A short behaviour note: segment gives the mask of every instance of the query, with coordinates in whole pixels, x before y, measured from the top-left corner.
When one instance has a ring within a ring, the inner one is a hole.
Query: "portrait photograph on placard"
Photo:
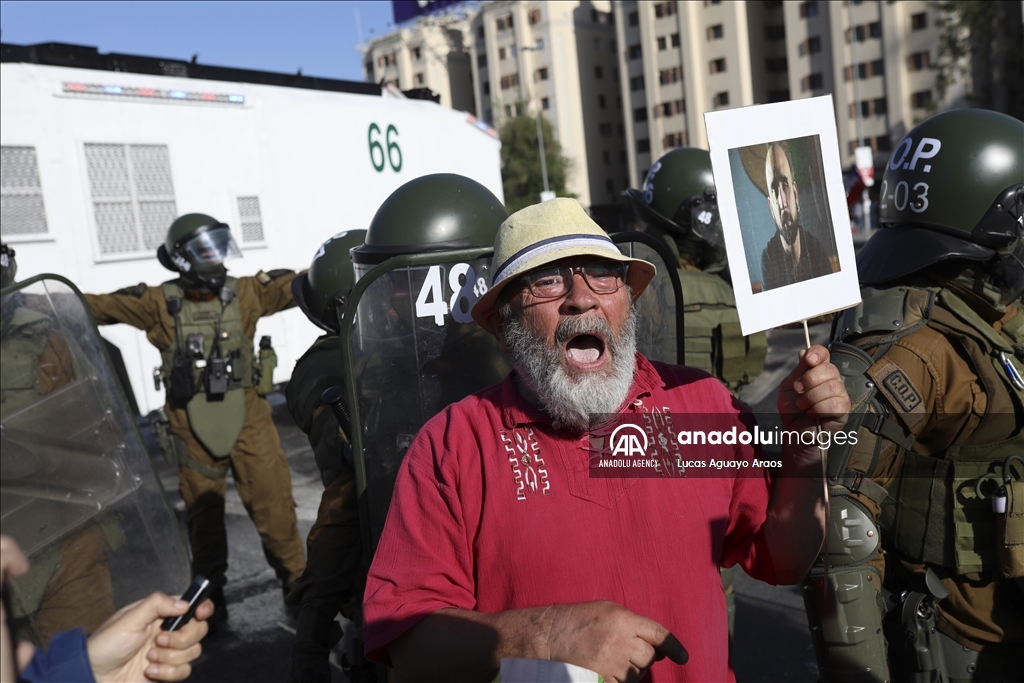
[[[853,306],[860,301],[856,267],[831,96],[705,113],[722,226],[744,335]]]
[[[833,225],[829,214],[819,136],[815,135],[729,149],[729,156],[752,294],[839,272],[840,268]]]

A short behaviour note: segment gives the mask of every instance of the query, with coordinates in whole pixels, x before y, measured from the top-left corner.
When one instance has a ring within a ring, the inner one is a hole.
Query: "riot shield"
[[[676,259],[664,243],[647,233],[636,231],[614,233],[610,236],[624,255],[649,261],[657,266],[657,274],[635,304],[638,310],[637,333],[637,350],[650,359],[672,364],[685,364],[684,342],[683,297]]]
[[[0,425],[0,516],[4,533],[13,537],[31,561],[30,573],[11,582],[12,621],[19,637],[43,646],[57,632],[79,626],[91,632],[117,609],[158,589],[173,595],[185,589],[190,579],[187,545],[169,506],[82,295],[69,281],[55,275],[41,275],[6,288],[2,294]]]
[[[486,290],[490,279],[490,247],[394,257],[378,265],[354,264],[357,280],[347,305],[341,332],[343,358],[345,363],[349,406],[357,407],[352,413],[352,442],[363,513],[364,545],[370,558],[384,526],[397,469],[414,436],[423,424],[447,405],[504,378],[510,368],[495,339],[472,320],[469,310]]]

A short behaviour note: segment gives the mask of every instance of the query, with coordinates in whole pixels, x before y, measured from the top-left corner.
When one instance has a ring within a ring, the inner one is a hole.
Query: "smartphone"
[[[188,610],[184,614],[179,616],[166,618],[163,622],[161,628],[166,631],[175,631],[183,627],[193,618],[196,607],[205,600],[212,586],[209,580],[197,574],[191,584],[181,598],[189,604]]]

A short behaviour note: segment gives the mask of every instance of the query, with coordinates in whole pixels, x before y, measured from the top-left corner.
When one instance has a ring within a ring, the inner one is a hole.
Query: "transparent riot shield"
[[[684,333],[682,310],[684,305],[677,260],[665,244],[649,234],[637,231],[628,231],[610,235],[624,255],[645,260],[654,264],[658,273],[636,303],[638,311],[637,338],[637,349],[647,358],[671,364],[685,364]]]
[[[190,583],[188,548],[156,475],[83,298],[74,285],[59,276],[42,275],[8,287],[2,293],[0,425],[0,516],[3,533],[13,537],[32,563],[29,574],[11,582],[12,622],[19,637],[44,646],[56,632],[77,627],[92,631],[116,610],[158,589],[174,595]]]
[[[364,544],[371,557],[384,524],[398,467],[414,436],[423,424],[447,405],[503,379],[510,368],[495,339],[471,319],[470,310],[490,282],[490,249],[475,249],[395,257],[375,266],[355,264],[357,283],[347,304],[341,335],[348,385],[348,405],[356,407],[351,417],[357,481],[365,511]]]

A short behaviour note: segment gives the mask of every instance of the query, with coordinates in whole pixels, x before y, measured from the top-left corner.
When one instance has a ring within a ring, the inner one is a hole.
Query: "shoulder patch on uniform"
[[[276,269],[268,272],[260,271],[255,275],[256,279],[264,286],[268,285],[270,282],[286,275],[292,274],[295,271],[288,269]]]
[[[136,298],[142,298],[148,288],[148,286],[144,283],[140,283],[137,285],[132,287],[128,287],[117,290],[114,294],[126,296],[132,296]]]
[[[917,424],[925,418],[924,405],[922,395],[905,372],[897,364],[890,362],[884,362],[879,366],[869,370],[869,374],[874,380],[879,390],[898,413],[906,424],[913,430]]]

